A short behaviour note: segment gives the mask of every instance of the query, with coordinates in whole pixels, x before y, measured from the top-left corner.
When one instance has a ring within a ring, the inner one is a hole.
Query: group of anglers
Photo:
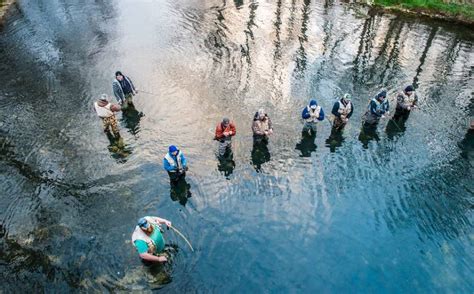
[[[101,118],[104,132],[112,132],[115,137],[120,137],[117,120],[115,113],[121,111],[125,112],[134,107],[133,98],[138,92],[130,78],[117,71],[112,84],[113,92],[118,104],[111,103],[109,98],[105,93],[94,104],[97,115]],[[140,219],[132,235],[132,241],[142,260],[150,262],[167,262],[162,225],[171,228],[171,221],[157,217],[147,216]],[[171,186],[184,178],[188,169],[186,157],[175,145],[170,145],[163,159],[163,166],[169,175]],[[389,105],[386,91],[380,91],[370,102],[363,118],[364,128],[376,128],[381,118],[389,115]],[[333,131],[342,131],[353,114],[354,109],[350,94],[346,94],[333,105],[331,112],[333,116],[332,125]],[[254,116],[252,126],[254,144],[267,144],[273,132],[272,121],[269,116],[263,109],[259,109]],[[325,113],[322,107],[313,98],[303,110],[301,116],[304,121],[303,134],[315,136],[318,123],[326,119]],[[236,134],[236,125],[227,118],[225,118],[216,126],[214,139],[219,142],[218,153],[221,158],[232,149],[232,139]],[[413,87],[409,85],[397,95],[397,102],[394,120],[406,120],[412,109],[416,108],[418,99]]]

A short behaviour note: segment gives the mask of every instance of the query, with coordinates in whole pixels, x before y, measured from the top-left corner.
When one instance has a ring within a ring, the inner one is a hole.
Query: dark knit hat
[[[376,98],[378,99],[383,97],[384,99],[387,95],[387,92],[384,90],[382,91],[381,92],[377,94]]]
[[[414,90],[413,86],[411,85],[407,86],[404,90],[404,92],[413,92]]]

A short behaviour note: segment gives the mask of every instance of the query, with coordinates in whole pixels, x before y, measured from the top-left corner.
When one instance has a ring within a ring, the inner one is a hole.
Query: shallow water
[[[20,0],[12,9],[0,33],[0,143],[0,237],[0,281],[4,292],[40,290],[57,292],[70,291],[166,290],[173,292],[312,292],[473,292],[473,190],[473,136],[467,132],[467,119],[473,115],[473,84],[474,36],[470,28],[388,14],[373,14],[365,8],[336,2],[290,1],[119,1]],[[188,237],[196,250],[193,254],[173,232],[166,232],[165,238],[180,247],[171,264],[161,267],[144,267],[129,241],[138,217],[152,214],[170,219]],[[110,142],[104,134],[91,106],[98,94],[111,92],[111,80],[117,68],[129,75],[143,92],[135,97],[136,108],[146,115],[120,118],[123,142]],[[360,141],[361,119],[369,99],[382,88],[387,88],[394,107],[393,94],[411,82],[417,86],[420,109],[413,113],[403,127],[380,122],[376,139]],[[314,142],[301,139],[300,111],[313,96],[328,114],[337,95],[351,91],[356,111],[341,138],[330,138],[330,125],[322,121]],[[191,166],[186,185],[171,191],[168,178],[162,167],[162,158],[168,145],[177,144],[187,156]],[[238,133],[233,142],[233,161],[218,163],[212,129],[224,115],[235,121]],[[252,151],[251,120],[256,110],[262,106],[272,118],[275,131],[267,150]]]

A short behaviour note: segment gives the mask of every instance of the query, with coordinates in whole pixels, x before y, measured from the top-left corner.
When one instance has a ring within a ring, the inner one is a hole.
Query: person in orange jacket
[[[217,125],[216,127],[214,140],[220,141],[219,142],[218,152],[219,156],[223,156],[227,151],[231,149],[231,139],[236,133],[236,128],[234,124],[227,118],[223,118],[222,122]]]

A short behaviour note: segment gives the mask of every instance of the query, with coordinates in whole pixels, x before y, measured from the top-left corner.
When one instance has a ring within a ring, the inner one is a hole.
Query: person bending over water
[[[150,262],[165,262],[169,259],[163,254],[165,247],[165,242],[160,225],[165,224],[169,230],[172,225],[170,221],[158,217],[146,216],[139,220],[132,235],[132,242],[142,260]]]

